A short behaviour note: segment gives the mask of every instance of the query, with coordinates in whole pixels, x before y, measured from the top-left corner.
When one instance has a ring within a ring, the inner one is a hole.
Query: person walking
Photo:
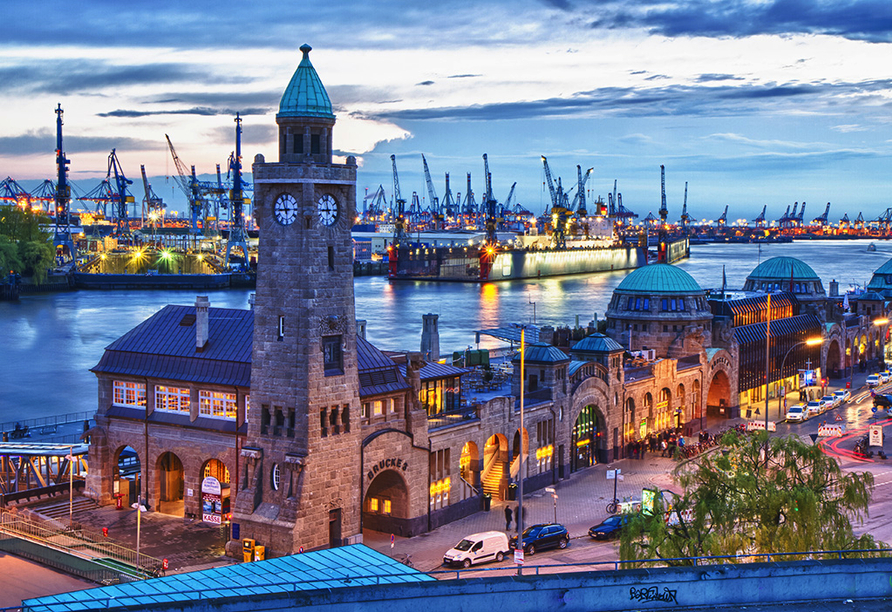
[[[506,527],[506,531],[510,529],[513,517],[513,513],[510,505],[506,505],[504,512],[505,513]]]

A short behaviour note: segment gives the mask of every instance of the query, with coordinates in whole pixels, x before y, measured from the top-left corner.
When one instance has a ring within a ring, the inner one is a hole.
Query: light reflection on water
[[[97,400],[96,377],[88,370],[99,362],[104,347],[167,304],[194,304],[196,291],[80,291],[74,292],[25,296],[17,303],[0,302],[0,338],[3,358],[0,370],[0,422],[95,409]],[[475,331],[515,323],[531,323],[535,312],[538,325],[575,325],[576,315],[584,326],[596,313],[602,318],[613,291],[626,275],[625,271],[595,275],[490,284],[432,283],[412,282],[392,284],[382,277],[362,277],[355,280],[356,317],[368,321],[367,337],[376,345],[387,350],[419,350],[423,313],[439,313],[440,345],[443,354],[475,345]],[[693,257],[679,264],[704,287],[721,287],[724,265],[728,288],[740,288],[748,274],[762,261],[779,255],[799,257],[814,269],[828,291],[831,279],[838,280],[843,291],[852,283],[867,284],[872,272],[892,257],[892,244],[876,241],[877,252],[867,252],[868,241],[804,241],[791,244],[763,245],[760,253],[758,245],[713,245],[692,247]],[[249,290],[209,291],[212,307],[248,308]],[[495,345],[489,339],[480,346]]]

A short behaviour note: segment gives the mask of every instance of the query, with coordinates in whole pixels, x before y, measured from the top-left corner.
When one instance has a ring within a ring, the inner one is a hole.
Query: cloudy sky
[[[340,156],[355,155],[360,165],[359,189],[392,191],[391,154],[397,156],[402,195],[427,199],[420,154],[426,155],[439,197],[444,195],[444,173],[450,173],[452,192],[465,193],[468,172],[478,201],[484,189],[482,154],[488,154],[495,196],[503,200],[515,181],[517,200],[538,213],[547,206],[541,155],[566,185],[575,181],[577,165],[595,168],[588,185],[592,196],[608,194],[616,179],[626,207],[644,216],[660,207],[660,165],[664,163],[670,219],[679,217],[687,181],[689,212],[698,219],[715,219],[728,204],[728,219],[753,218],[765,204],[772,219],[794,202],[808,201],[807,217],[814,218],[831,202],[830,218],[880,215],[892,202],[892,4],[887,0],[663,0],[442,0],[438,2],[317,0],[272,2],[121,0],[4,0],[0,64],[0,172],[30,187],[54,175],[55,106],[62,103],[72,180],[82,194],[107,174],[107,155],[114,148],[141,199],[140,163],[145,165],[155,191],[178,209],[185,201],[166,176],[175,172],[164,136],[169,134],[182,160],[209,175],[234,149],[234,113],[244,116],[243,154],[247,167],[257,152],[276,159],[274,112],[307,42],[314,49],[310,56],[336,108],[335,147]]]

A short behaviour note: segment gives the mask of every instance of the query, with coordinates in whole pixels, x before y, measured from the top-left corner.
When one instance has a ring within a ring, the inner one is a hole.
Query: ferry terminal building
[[[525,351],[525,429],[519,429],[520,367],[516,357],[506,394],[481,403],[466,402],[465,369],[423,360],[421,353],[385,354],[366,340],[354,317],[351,229],[356,199],[356,163],[351,156],[344,164],[332,164],[332,131],[335,121],[328,96],[303,46],[303,58],[283,96],[278,113],[279,162],[254,158],[255,216],[261,230],[256,300],[251,310],[213,308],[202,296],[191,306],[167,306],[108,346],[93,371],[98,378],[99,402],[91,438],[87,493],[106,505],[118,495],[142,496],[152,510],[222,522],[228,510],[241,538],[253,538],[273,556],[361,541],[363,527],[410,537],[481,510],[485,494],[498,501],[510,497],[510,484],[523,477],[526,491],[541,488],[588,467],[622,458],[628,442],[677,426],[694,433],[711,417],[732,418],[759,398],[748,371],[757,368],[758,332],[771,316],[771,337],[779,352],[815,332],[826,340],[815,352],[778,353],[769,383],[810,358],[822,371],[839,372],[880,352],[889,326],[871,324],[889,301],[876,291],[856,304],[856,313],[843,312],[839,296],[828,297],[799,260],[762,263],[747,280],[749,293],[719,298],[703,290],[684,270],[663,263],[634,270],[616,289],[608,310],[605,333],[592,333],[570,347],[558,348],[546,329]],[[204,488],[210,478],[221,485],[219,494]],[[642,351],[646,358],[627,360],[628,351]],[[229,550],[236,555],[241,543],[233,539]]]

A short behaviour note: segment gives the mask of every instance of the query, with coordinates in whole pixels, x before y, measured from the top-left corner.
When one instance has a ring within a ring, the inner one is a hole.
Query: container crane
[[[442,229],[442,222],[443,216],[439,204],[439,200],[436,195],[434,186],[430,174],[428,165],[423,154],[422,155],[423,167],[429,198],[429,207],[432,217],[434,220],[436,229]]]
[[[784,228],[790,217],[790,205],[788,205],[783,215],[777,220],[779,225]]]
[[[727,224],[727,218],[728,206],[727,203],[722,214],[717,221],[718,226],[721,227],[725,227]]]
[[[0,202],[10,205],[25,207],[30,207],[30,193],[23,188],[11,177],[8,177],[0,183]]]
[[[144,164],[140,166],[144,189],[144,197],[142,203],[142,213],[143,223],[147,217],[152,223],[153,228],[159,216],[163,215],[163,210],[165,206],[162,199],[154,192],[148,180]]]
[[[135,203],[135,199],[133,195],[129,193],[128,186],[132,184],[131,180],[126,178],[124,174],[116,154],[116,150],[112,149],[108,159],[108,169],[107,178],[110,182],[114,176],[113,193],[113,207],[116,223],[115,235],[122,237],[130,237],[131,233],[129,223],[127,207],[128,203]]]
[[[364,199],[364,214],[367,219],[378,221],[383,213],[384,208],[386,205],[386,198],[383,185],[379,185],[378,189],[371,195],[366,195]]]
[[[851,222],[847,214],[847,213],[840,219],[839,224],[839,228],[840,230],[844,229],[848,229],[851,224]]]
[[[563,193],[562,186],[559,178],[555,186],[546,156],[541,156],[542,160],[547,184],[551,197],[552,204],[550,211],[546,212],[551,215],[552,223],[552,235],[553,247],[561,249],[566,247],[566,237],[565,232],[567,220],[569,212],[568,208],[565,204],[566,199]]]
[[[518,213],[519,205],[515,202],[514,197],[515,190],[517,182],[514,182],[511,187],[508,195],[503,206],[505,211],[512,213]]]
[[[187,174],[185,165],[177,154],[171,140],[167,134],[165,134],[173,160],[177,169],[177,176],[174,177],[181,190],[187,198],[189,205],[191,218],[192,222],[191,227],[191,233],[195,234],[199,233],[198,221],[202,214],[202,198],[193,166],[191,174]]]
[[[806,207],[806,203],[807,202],[803,201],[801,209],[799,213],[798,217],[796,217],[796,220],[799,226],[802,226]]]
[[[485,191],[484,208],[483,212],[485,217],[484,221],[486,234],[485,243],[487,246],[493,248],[498,245],[497,228],[497,220],[498,216],[496,210],[498,202],[493,196],[492,191],[491,174],[489,170],[487,154],[483,154],[485,177]]]
[[[577,191],[572,202],[567,210],[576,212],[577,216],[583,217],[587,216],[587,208],[585,192],[585,184],[593,172],[593,168],[589,168],[583,175],[580,165],[577,165]]]
[[[238,112],[234,120],[236,124],[236,138],[235,151],[229,157],[227,180],[232,180],[232,188],[229,193],[229,234],[224,265],[229,266],[231,253],[233,248],[240,249],[244,257],[244,267],[247,271],[250,261],[247,242],[247,235],[245,227],[243,209],[245,201],[242,178],[241,151],[242,119]]]
[[[820,216],[814,219],[812,223],[824,226],[828,224],[828,220],[830,207],[830,202],[828,202],[825,209],[824,213]]]
[[[668,213],[666,200],[665,181],[665,169],[664,165],[660,165],[661,173],[661,206],[659,212],[660,222],[661,226],[665,226],[667,221]]]
[[[68,250],[68,256],[72,259],[76,258],[76,248],[71,235],[69,214],[70,208],[71,187],[68,183],[68,174],[70,161],[65,155],[63,147],[62,119],[63,111],[60,103],[55,110],[57,117],[57,139],[56,148],[57,180],[54,201],[55,224],[54,229],[54,247],[58,250]]]
[[[687,225],[691,219],[687,212],[687,201],[688,187],[688,183],[686,180],[685,185],[682,216],[681,214],[680,221],[681,227],[684,232],[687,228]]]
[[[471,173],[467,173],[467,186],[465,198],[462,204],[461,211],[461,216],[469,222],[473,221],[476,226],[476,224],[479,211],[471,185]]]
[[[767,205],[763,205],[763,208],[759,216],[758,216],[753,220],[756,227],[764,227],[766,223],[765,218],[766,213]]]
[[[456,214],[455,210],[456,204],[451,191],[449,173],[445,173],[445,192],[441,209],[446,218],[454,218]]]
[[[397,248],[407,243],[408,235],[406,229],[405,208],[406,200],[402,198],[400,190],[396,160],[396,155],[391,155],[393,179],[393,195],[395,207],[393,213],[395,229],[392,245]]]

